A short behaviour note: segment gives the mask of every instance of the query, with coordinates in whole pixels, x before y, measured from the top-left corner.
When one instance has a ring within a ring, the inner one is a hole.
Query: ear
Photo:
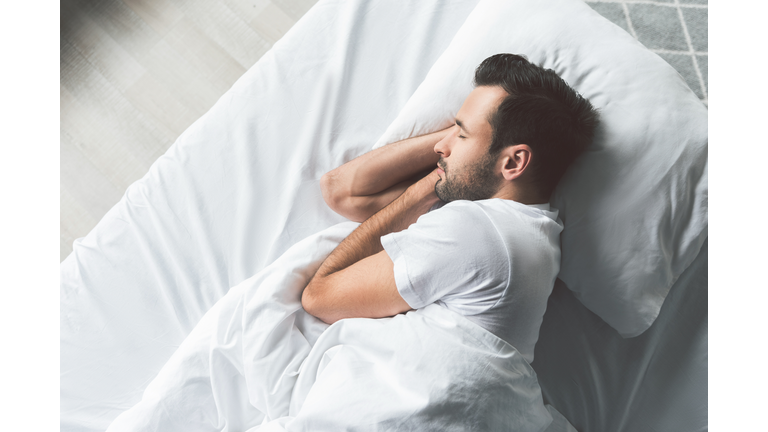
[[[501,172],[505,180],[513,180],[519,178],[530,165],[532,154],[530,147],[525,144],[516,144],[518,145],[509,146],[502,150],[501,155],[502,164],[501,168]]]

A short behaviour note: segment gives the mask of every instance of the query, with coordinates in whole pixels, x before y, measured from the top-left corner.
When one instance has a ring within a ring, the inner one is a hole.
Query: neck
[[[498,198],[512,200],[526,205],[537,204],[549,203],[549,197],[535,190],[529,186],[525,186],[512,182],[505,182],[502,186],[492,198]]]

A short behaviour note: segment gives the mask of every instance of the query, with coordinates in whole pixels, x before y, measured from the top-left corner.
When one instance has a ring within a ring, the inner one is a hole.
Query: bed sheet
[[[654,324],[639,337],[625,339],[615,330],[586,308],[562,282],[558,280],[548,303],[532,365],[538,376],[545,400],[553,405],[580,431],[611,431],[634,432],[659,431],[703,432],[708,430],[708,243],[706,240],[701,251],[672,287]]]
[[[139,401],[142,391],[203,315],[231,287],[258,272],[298,240],[343,220],[326,207],[319,192],[319,178],[323,173],[368,150],[400,110],[471,11],[476,1],[429,0],[416,2],[384,0],[362,1],[323,0],[317,3],[280,41],[234,84],[207,113],[187,129],[141,180],[130,186],[123,197],[87,236],[75,242],[72,253],[61,265],[61,431],[104,430],[117,415]]]

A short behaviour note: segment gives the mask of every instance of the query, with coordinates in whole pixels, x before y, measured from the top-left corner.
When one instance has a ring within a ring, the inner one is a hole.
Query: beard
[[[435,185],[435,193],[440,200],[447,202],[458,200],[478,200],[489,199],[498,191],[501,179],[496,176],[494,170],[497,158],[487,153],[481,160],[474,164],[463,167],[452,168],[450,177],[445,163],[441,156],[438,164],[444,171],[444,179],[439,179]]]

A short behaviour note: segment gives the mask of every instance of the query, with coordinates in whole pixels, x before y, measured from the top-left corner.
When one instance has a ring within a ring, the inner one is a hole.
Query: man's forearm
[[[330,324],[342,319],[359,317],[378,318],[390,316],[407,311],[411,308],[399,293],[394,277],[393,262],[383,249],[380,240],[381,236],[407,228],[421,215],[427,212],[438,200],[434,192],[434,186],[439,177],[432,172],[409,188],[397,199],[363,223],[354,231],[327,257],[303,292],[301,301],[305,311]]]
[[[387,145],[371,151],[332,171],[341,180],[349,183],[349,190],[352,195],[359,196],[372,195],[400,182],[408,179],[426,170],[430,171],[434,169],[439,158],[434,149],[435,144],[447,134],[448,129],[433,133],[408,139]]]
[[[379,239],[384,235],[403,230],[413,223],[439,201],[434,192],[434,186],[439,178],[434,171],[411,186],[400,196],[387,206],[365,221],[354,231],[332,252],[319,269],[315,277],[323,277],[343,269],[365,258],[384,250]]]
[[[321,190],[326,203],[335,211],[352,220],[363,221],[394,200],[422,176],[434,168],[439,158],[433,147],[450,132],[450,128],[444,130],[390,144],[369,152],[325,174],[321,180]]]

